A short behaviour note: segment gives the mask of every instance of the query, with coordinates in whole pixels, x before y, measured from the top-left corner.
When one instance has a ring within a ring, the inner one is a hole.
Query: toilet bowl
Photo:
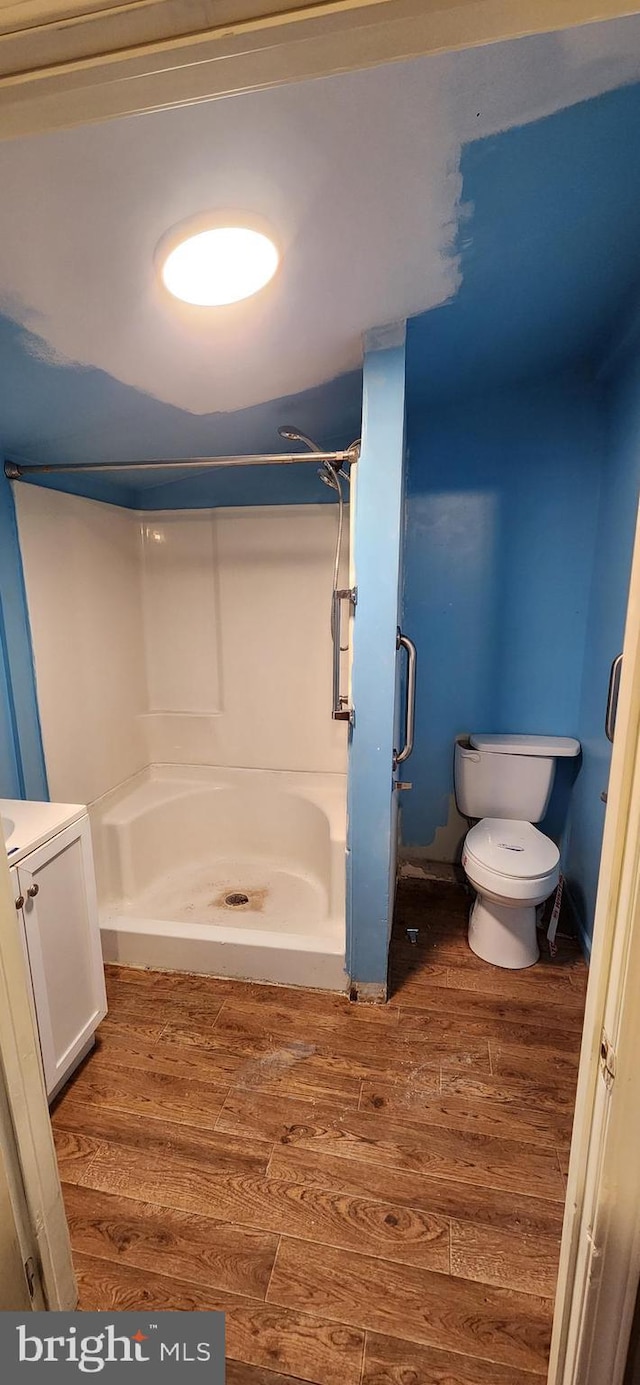
[[[462,862],[467,878],[478,894],[470,915],[468,938],[471,949],[484,961],[510,969],[527,968],[539,959],[536,931],[536,909],[556,889],[559,878],[559,850],[553,842],[529,822],[485,818],[471,828],[465,839]]]
[[[560,854],[557,845],[533,825],[543,819],[550,800],[557,759],[579,755],[580,743],[572,738],[498,734],[492,735],[476,734],[455,743],[455,793],[459,811],[475,822],[465,837],[461,864],[476,894],[469,921],[468,942],[474,953],[488,963],[512,970],[533,965],[539,958],[536,930],[536,909],[556,890],[560,873]]]

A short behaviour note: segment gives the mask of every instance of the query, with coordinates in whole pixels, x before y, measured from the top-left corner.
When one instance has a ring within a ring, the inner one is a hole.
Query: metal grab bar
[[[394,751],[393,760],[393,766],[394,770],[411,756],[414,745],[415,717],[416,672],[417,654],[416,647],[412,640],[398,628],[396,640],[396,650],[404,648],[408,655],[405,722],[405,742],[402,750],[398,752]]]
[[[357,600],[357,589],[352,587],[347,589],[334,589],[332,599],[332,613],[331,626],[333,646],[332,675],[332,719],[343,720],[353,723],[354,714],[348,703],[348,698],[340,693],[341,665],[341,624],[342,600],[348,600],[354,610]]]
[[[623,656],[621,652],[612,662],[610,674],[605,720],[605,733],[609,741],[613,743],[622,665]]]

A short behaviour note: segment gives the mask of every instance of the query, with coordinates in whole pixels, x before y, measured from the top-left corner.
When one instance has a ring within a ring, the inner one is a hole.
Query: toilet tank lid
[[[573,738],[536,735],[512,734],[472,734],[469,739],[473,749],[497,753],[560,758],[577,756],[581,749],[579,741]]]

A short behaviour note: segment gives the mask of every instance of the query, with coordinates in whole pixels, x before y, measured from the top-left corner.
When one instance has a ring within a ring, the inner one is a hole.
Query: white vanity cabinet
[[[10,866],[16,905],[21,921],[39,1035],[47,1094],[51,1100],[92,1043],[95,1029],[107,1011],[90,832],[88,816],[84,813],[31,848],[28,843],[17,849],[17,864]],[[19,824],[20,806],[14,803],[10,808]],[[32,805],[54,810],[65,805]]]

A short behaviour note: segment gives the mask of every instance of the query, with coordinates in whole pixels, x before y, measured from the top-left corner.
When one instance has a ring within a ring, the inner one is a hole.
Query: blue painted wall
[[[7,658],[4,631],[0,629],[0,798],[18,798],[23,796],[23,787],[21,781],[17,757],[12,701],[7,676]]]
[[[354,538],[354,554],[359,601],[353,628],[353,698],[355,721],[349,747],[347,961],[349,975],[356,984],[381,988],[386,984],[389,933],[394,899],[397,798],[392,789],[396,698],[396,636],[398,620],[404,485],[405,437],[405,347],[403,330],[401,343],[366,351],[364,370],[362,453],[358,469]],[[398,332],[386,339],[397,343]]]
[[[626,359],[617,358],[607,372],[603,385],[605,436],[605,455],[588,625],[586,633],[581,702],[578,729],[583,748],[583,766],[572,799],[566,869],[571,892],[584,931],[582,936],[588,952],[591,942],[605,810],[600,795],[607,788],[612,748],[603,731],[610,665],[622,647],[640,482],[640,351],[636,350]]]
[[[572,376],[458,399],[455,404],[411,414],[408,421],[409,460],[406,529],[403,625],[419,646],[416,747],[405,774],[415,787],[402,798],[402,829],[405,846],[428,847],[448,818],[452,781],[452,747],[457,733],[486,730],[575,735],[579,734],[581,682],[602,461],[602,425],[596,390],[582,377]]]
[[[473,729],[548,731],[585,737],[584,765],[574,786],[575,806],[570,834],[566,827],[571,782],[569,766],[560,775],[546,828],[557,836],[564,830],[564,851],[587,932],[592,918],[603,814],[598,795],[606,783],[608,752],[600,731],[609,664],[620,643],[635,505],[633,388],[628,382],[601,388],[598,371],[622,320],[637,275],[636,248],[640,231],[640,86],[633,85],[465,147],[461,159],[463,211],[456,240],[463,282],[451,302],[408,323],[407,400],[409,452],[404,624],[419,643],[418,742],[406,775],[416,786],[402,801],[404,844],[427,847],[446,820],[452,785],[451,745],[456,733]],[[598,550],[613,567],[590,584],[599,525]],[[605,471],[612,468],[616,478],[609,498]]]
[[[29,624],[11,486],[0,473],[0,797],[46,799],[48,795],[37,705]]]
[[[575,105],[531,124],[467,144],[461,153],[461,214],[455,242],[463,281],[451,302],[409,321],[407,352],[407,395],[409,415],[419,401],[445,402],[482,389],[525,381],[586,364],[597,368],[606,342],[627,310],[630,286],[637,282],[637,250],[640,234],[640,83]]]

